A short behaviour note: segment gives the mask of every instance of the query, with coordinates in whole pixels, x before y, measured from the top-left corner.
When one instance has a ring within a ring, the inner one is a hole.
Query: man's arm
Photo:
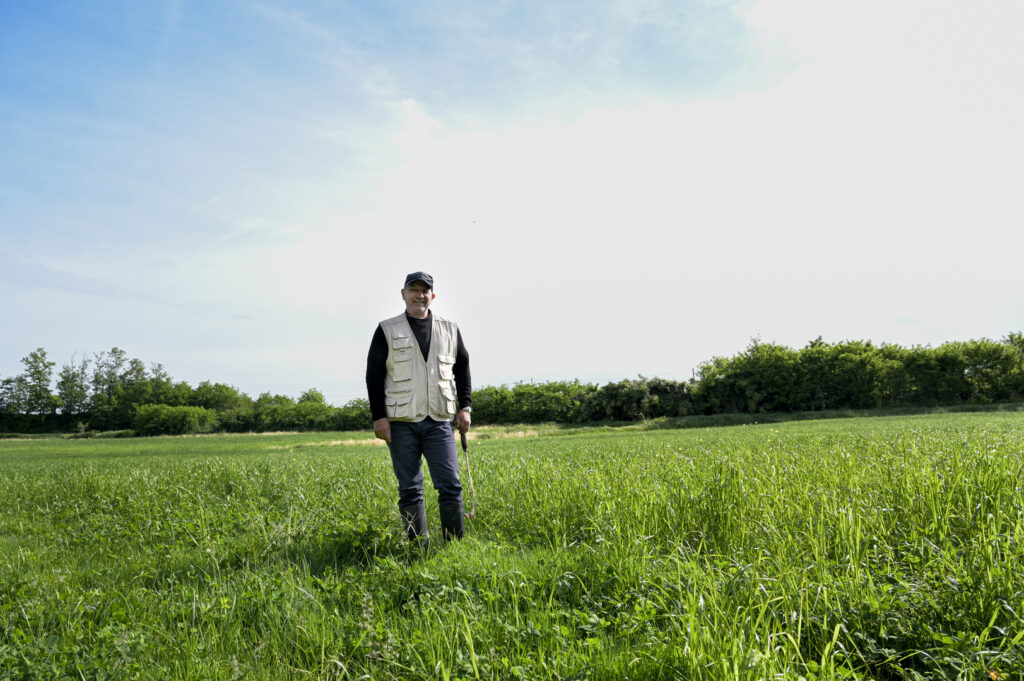
[[[378,325],[372,340],[367,359],[366,382],[371,413],[376,437],[390,442],[390,426],[386,410],[385,391],[386,365],[388,354],[387,340],[382,328]]]
[[[453,369],[456,386],[458,410],[456,417],[456,423],[460,431],[464,433],[469,430],[471,423],[470,412],[465,409],[472,406],[472,396],[471,377],[468,352],[464,344],[460,330],[457,334],[457,345],[456,358]]]

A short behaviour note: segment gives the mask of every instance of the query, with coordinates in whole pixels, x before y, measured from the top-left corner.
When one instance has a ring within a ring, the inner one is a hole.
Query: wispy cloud
[[[147,293],[144,283],[136,281],[130,283],[118,282],[108,278],[84,275],[33,261],[2,255],[0,259],[0,281],[11,287],[29,290],[47,289],[64,294],[69,293],[109,300],[135,302],[147,305],[156,305],[221,315],[228,315],[238,319],[251,319],[251,314],[239,314],[226,305],[176,299]]]

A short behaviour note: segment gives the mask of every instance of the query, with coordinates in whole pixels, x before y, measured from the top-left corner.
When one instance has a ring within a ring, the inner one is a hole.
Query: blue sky
[[[1021,267],[1024,167],[1024,53],[1015,34],[1024,14],[1018,2],[813,2],[806,0],[722,2],[163,2],[0,2],[0,377],[21,372],[20,358],[42,345],[58,363],[117,346],[148,363],[160,361],[176,380],[228,382],[255,396],[264,391],[293,395],[316,386],[336,405],[363,394],[364,355],[376,321],[401,311],[398,290],[406,272],[425,269],[436,278],[435,311],[459,321],[471,353],[476,385],[571,378],[601,382],[644,374],[683,379],[712,355],[739,353],[753,336],[797,347],[820,335],[830,342],[854,337],[910,345],[1004,335],[1024,328]]]

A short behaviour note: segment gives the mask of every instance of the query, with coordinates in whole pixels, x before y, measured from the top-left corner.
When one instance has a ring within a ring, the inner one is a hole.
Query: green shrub
[[[138,435],[173,435],[206,433],[212,430],[217,421],[217,414],[214,410],[201,407],[183,406],[171,406],[160,404],[145,404],[137,408],[133,423],[133,428]]]
[[[217,430],[224,432],[235,433],[250,432],[255,429],[255,411],[253,405],[243,406],[243,407],[230,409],[218,412],[218,423]]]
[[[350,401],[341,407],[334,410],[329,424],[332,429],[344,431],[372,428],[372,419],[370,407],[368,400],[356,398]]]

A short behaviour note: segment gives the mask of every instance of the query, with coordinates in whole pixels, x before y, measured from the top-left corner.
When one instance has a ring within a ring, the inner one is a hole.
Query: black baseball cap
[[[420,271],[418,272],[414,272],[407,275],[405,281],[405,289],[412,283],[416,281],[420,281],[426,284],[429,289],[433,290],[433,280],[432,276],[424,272]]]

